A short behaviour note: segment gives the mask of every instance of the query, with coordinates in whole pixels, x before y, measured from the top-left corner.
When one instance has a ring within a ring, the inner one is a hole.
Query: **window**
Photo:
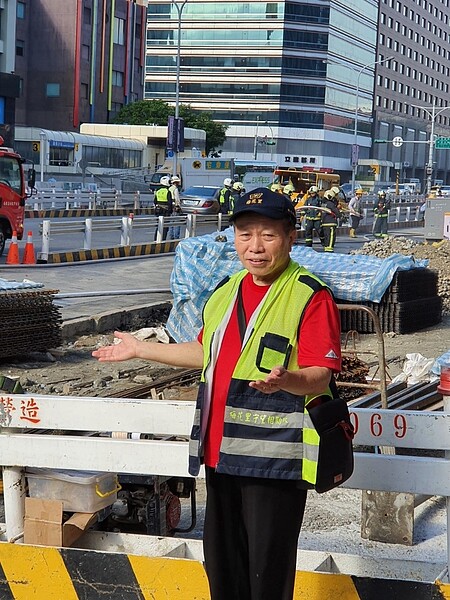
[[[24,41],[22,40],[16,39],[16,56],[24,56]]]
[[[84,99],[88,99],[88,84],[85,83],[81,83],[80,86],[80,98]]]
[[[83,14],[83,23],[86,25],[90,25],[91,23],[91,9],[88,7],[84,7]]]
[[[58,83],[47,83],[46,86],[46,96],[49,97],[59,97],[60,95],[60,84]]]
[[[84,44],[82,44],[81,49],[81,58],[84,60],[89,61],[90,59],[90,48],[88,45]]]
[[[19,1],[17,2],[16,15],[18,19],[24,19],[25,17],[25,8],[26,6],[24,2]]]
[[[118,71],[114,71],[113,69],[112,76],[112,85],[120,87],[124,86],[123,85],[123,73]]]
[[[125,29],[125,23],[124,19],[121,19],[117,17],[114,17],[114,23],[113,42],[116,44],[120,45],[124,45],[124,41],[125,37],[124,35]]]

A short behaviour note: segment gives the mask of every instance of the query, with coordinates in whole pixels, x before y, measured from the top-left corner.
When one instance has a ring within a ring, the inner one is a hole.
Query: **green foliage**
[[[122,108],[114,120],[114,123],[120,124],[139,125],[167,125],[168,117],[174,114],[174,108],[166,102],[162,100],[142,100],[127,105]],[[206,146],[205,150],[207,155],[216,150],[224,143],[226,136],[227,125],[220,123],[214,121],[211,113],[192,109],[189,105],[180,105],[179,110],[179,114],[184,120],[185,127],[201,129],[206,132]]]

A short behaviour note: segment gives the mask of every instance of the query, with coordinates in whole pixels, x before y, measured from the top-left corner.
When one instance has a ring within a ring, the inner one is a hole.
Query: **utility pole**
[[[173,165],[172,169],[173,175],[177,175],[178,163],[178,130],[179,108],[180,84],[180,68],[181,46],[181,35],[182,13],[185,6],[188,0],[183,0],[183,2],[179,3],[172,1],[173,6],[176,8],[178,15],[178,30],[177,43],[176,66],[176,75],[175,98],[175,125],[176,131],[174,132],[175,138],[175,142],[173,150]]]
[[[258,149],[258,136],[259,118],[259,114],[256,118],[256,127],[254,139],[254,148],[253,155],[255,161],[257,159]]]
[[[444,107],[437,111],[436,110],[436,99],[434,99],[431,109],[427,107],[412,104],[414,107],[422,110],[430,117],[431,121],[431,128],[429,142],[428,140],[429,145],[428,160],[426,168],[427,180],[427,192],[429,195],[432,185],[432,178],[434,159],[435,137],[435,123],[436,119],[440,114],[446,110],[450,109],[450,106]]]

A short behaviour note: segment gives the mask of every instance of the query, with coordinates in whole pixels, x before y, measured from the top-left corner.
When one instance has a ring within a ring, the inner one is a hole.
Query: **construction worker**
[[[283,187],[283,194],[288,197],[291,201],[291,202],[295,203],[295,195],[296,197],[295,189],[292,183],[289,183]]]
[[[379,238],[383,238],[388,237],[387,233],[389,212],[388,203],[386,199],[386,194],[383,190],[378,193],[378,200],[377,204],[374,209],[374,213],[375,219],[373,227],[373,233],[375,237]]]
[[[334,186],[330,188],[334,194],[336,199],[336,203],[337,207],[341,214],[338,224],[340,226],[347,222],[347,214],[348,208],[347,199],[345,194],[343,190],[338,186]]]
[[[305,246],[312,248],[314,232],[315,231],[323,246],[323,233],[321,225],[321,212],[319,209],[321,205],[321,200],[319,195],[317,186],[311,186],[308,190],[308,196],[305,203],[300,210],[300,214],[305,216]]]
[[[349,235],[354,238],[357,237],[356,232],[362,217],[361,208],[361,203],[363,192],[362,188],[357,188],[354,195],[349,202],[348,206],[349,212],[350,224]]]
[[[270,190],[277,193],[282,193],[283,187],[281,183],[282,182],[275,182],[270,186]]]
[[[160,181],[160,187],[156,191],[154,197],[154,211],[156,216],[161,216],[166,217],[171,215],[173,211],[173,202],[172,195],[169,189],[170,185],[170,178],[167,176],[163,176]],[[163,227],[163,240],[167,239],[168,231],[168,227]],[[157,229],[156,227],[154,240],[157,240]]]
[[[242,183],[238,181],[237,181],[233,183],[230,199],[229,212],[230,215],[233,212],[236,201],[245,193],[244,187]]]
[[[181,203],[179,189],[181,182],[180,178],[177,176],[173,176],[170,180],[170,184],[169,191],[172,197],[173,205],[173,214],[177,216],[181,215]],[[170,226],[168,234],[169,239],[180,239],[181,231],[181,225]]]
[[[230,205],[232,193],[232,188],[233,182],[231,178],[225,178],[223,182],[223,186],[219,193],[219,207],[220,213],[224,214],[228,214],[230,211]]]
[[[332,190],[328,190],[324,193],[323,200],[322,222],[323,240],[324,252],[334,252],[334,247],[336,239],[336,231],[340,214],[337,205],[338,201],[337,197]]]

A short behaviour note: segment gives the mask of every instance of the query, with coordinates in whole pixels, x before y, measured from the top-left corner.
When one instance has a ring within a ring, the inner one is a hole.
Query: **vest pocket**
[[[261,372],[268,373],[276,366],[281,365],[287,368],[292,350],[292,344],[290,344],[289,338],[273,333],[266,333],[260,340],[259,346],[256,359],[256,365]]]

